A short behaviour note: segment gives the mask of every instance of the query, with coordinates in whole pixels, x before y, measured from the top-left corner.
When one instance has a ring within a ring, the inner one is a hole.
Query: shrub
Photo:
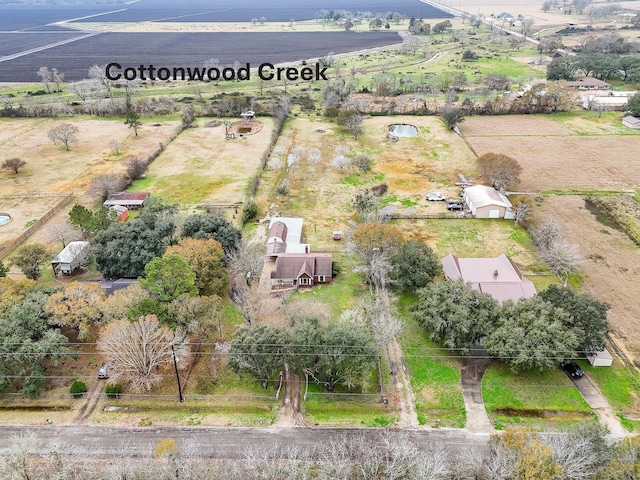
[[[170,438],[166,438],[158,442],[155,447],[153,454],[154,458],[160,458],[173,457],[178,454],[178,447],[174,439]]]
[[[281,195],[285,196],[289,194],[288,180],[287,182],[286,178],[276,190],[277,195]]]
[[[87,387],[85,383],[81,381],[77,380],[72,383],[72,384],[70,388],[70,394],[71,394],[73,398],[79,398],[83,396],[83,394],[87,392]]]
[[[117,399],[122,392],[122,385],[120,384],[107,384],[104,390],[107,397],[108,398]]]
[[[254,218],[258,215],[258,208],[257,204],[253,201],[250,201],[244,208],[243,210],[242,219],[243,224],[250,220]]]
[[[388,190],[388,186],[386,183],[382,183],[371,187],[371,190],[375,195],[380,196],[384,195],[387,191]]]
[[[353,163],[359,170],[363,172],[367,172],[371,171],[372,167],[372,159],[367,155],[362,153],[358,153],[354,158]]]

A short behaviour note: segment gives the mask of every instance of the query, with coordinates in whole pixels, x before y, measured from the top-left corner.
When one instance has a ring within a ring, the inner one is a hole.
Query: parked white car
[[[426,195],[426,200],[431,201],[442,201],[446,200],[446,197],[442,195],[438,192],[431,192]]]

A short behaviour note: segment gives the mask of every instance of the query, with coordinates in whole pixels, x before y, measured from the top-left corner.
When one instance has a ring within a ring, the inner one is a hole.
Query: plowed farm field
[[[538,116],[505,116],[501,117],[480,117],[470,118],[461,125],[461,130],[469,143],[478,155],[490,152],[501,153],[514,157],[523,168],[519,190],[540,191],[576,189],[615,190],[632,190],[637,187],[640,176],[640,159],[637,154],[640,149],[640,135],[580,135],[575,131],[550,117]]]

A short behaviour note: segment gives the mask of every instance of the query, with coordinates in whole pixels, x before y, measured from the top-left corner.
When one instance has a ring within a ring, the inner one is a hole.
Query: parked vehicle
[[[562,368],[573,377],[578,378],[582,377],[584,374],[584,372],[575,361],[571,360],[564,360],[561,364]]]
[[[426,200],[431,201],[442,201],[446,200],[446,198],[438,192],[431,192],[426,195]]]
[[[448,198],[447,200],[446,198],[446,203],[449,204],[463,204],[463,200],[461,199],[452,198]]]
[[[464,209],[464,205],[461,203],[449,203],[451,204],[447,204],[446,208],[450,211],[460,211]]]
[[[107,370],[107,367],[105,363],[102,363],[99,369],[98,375],[98,379],[105,379],[109,378]]]

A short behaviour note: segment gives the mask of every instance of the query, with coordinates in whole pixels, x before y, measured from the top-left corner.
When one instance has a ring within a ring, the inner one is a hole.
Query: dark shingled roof
[[[332,273],[332,255],[325,253],[314,253],[312,254],[285,254],[278,257],[276,261],[276,269],[271,274],[271,279],[289,279],[298,278],[306,273],[309,277],[318,276],[324,276],[331,277]]]

